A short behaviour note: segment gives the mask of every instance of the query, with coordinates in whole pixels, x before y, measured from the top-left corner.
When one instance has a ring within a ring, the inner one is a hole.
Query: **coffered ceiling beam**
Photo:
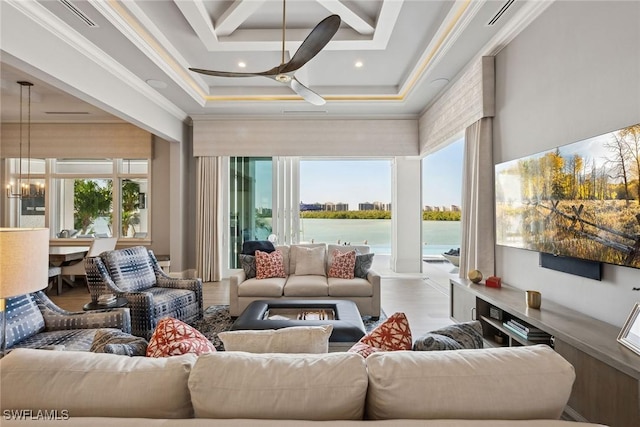
[[[261,7],[265,0],[236,0],[223,14],[215,23],[215,31],[218,36],[227,36],[231,34],[254,13]]]
[[[174,0],[175,5],[177,6],[198,37],[209,51],[214,51],[219,44],[215,29],[202,0],[196,0],[186,1]]]
[[[375,29],[373,23],[365,17],[363,17],[351,7],[347,6],[339,0],[318,0],[316,1],[332,13],[339,15],[343,22],[344,22],[359,33],[365,35],[369,35],[373,34]]]

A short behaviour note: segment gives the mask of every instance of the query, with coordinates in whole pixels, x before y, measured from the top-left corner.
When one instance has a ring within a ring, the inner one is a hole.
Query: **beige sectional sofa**
[[[0,361],[2,425],[42,425],[42,418],[53,418],[46,425],[81,426],[141,425],[146,426],[317,426],[326,424],[350,426],[363,423],[380,426],[487,426],[576,427],[582,425],[558,420],[569,397],[575,376],[573,367],[548,346],[539,346],[436,352],[400,352],[376,353],[365,359],[354,353],[298,354],[254,354],[239,352],[220,352],[196,356],[191,354],[158,359],[83,352],[61,352],[18,348]]]
[[[362,254],[369,254],[369,246],[341,245],[318,243],[320,244],[303,244],[287,246],[276,246],[276,250],[280,251],[283,255],[286,278],[248,279],[244,270],[230,275],[230,315],[237,318],[251,302],[258,300],[273,299],[343,299],[355,301],[362,316],[380,317],[380,276],[371,269],[366,278],[343,279],[327,277],[325,273],[329,272],[332,250],[347,251],[355,249]],[[325,248],[324,255],[325,275],[311,274],[297,275],[297,247],[304,248]]]

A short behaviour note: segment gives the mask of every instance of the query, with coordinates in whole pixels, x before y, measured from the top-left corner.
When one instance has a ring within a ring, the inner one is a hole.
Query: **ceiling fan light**
[[[275,79],[279,82],[284,83],[288,83],[291,81],[291,77],[288,75],[284,74],[280,74],[275,77]]]
[[[356,61],[354,65],[357,68],[362,68],[363,66],[363,62],[361,61]]]

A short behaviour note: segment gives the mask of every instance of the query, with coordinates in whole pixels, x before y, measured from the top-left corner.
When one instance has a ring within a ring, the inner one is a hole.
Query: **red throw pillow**
[[[212,343],[199,331],[185,323],[175,318],[167,317],[160,320],[149,342],[146,353],[146,357],[165,357],[190,353],[198,355],[205,353],[215,352],[216,350]]]
[[[366,357],[375,352],[380,351],[412,350],[412,337],[408,321],[404,313],[399,312],[392,315],[384,322],[362,338],[349,351],[358,353]]]
[[[268,253],[256,250],[255,254],[256,272],[256,279],[263,279],[275,277],[284,278],[286,277],[284,266],[284,261],[282,253],[278,250]]]
[[[342,252],[334,249],[332,255],[333,259],[331,267],[328,273],[328,277],[347,279],[353,279],[356,259],[356,254],[355,250],[346,252]]]

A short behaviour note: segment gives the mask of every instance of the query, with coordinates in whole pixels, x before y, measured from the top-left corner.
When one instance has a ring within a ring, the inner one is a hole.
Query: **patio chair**
[[[43,291],[13,297],[6,300],[7,332],[7,350],[18,348],[47,348],[80,351],[89,351],[93,342],[95,332],[99,329],[109,328],[129,333],[131,329],[131,320],[128,308],[119,308],[89,311],[85,312],[70,312],[62,309],[49,299]]]
[[[113,294],[127,299],[131,314],[132,334],[146,339],[150,338],[159,320],[168,316],[176,318],[186,323],[192,323],[203,317],[202,283],[201,279],[183,279],[171,278],[162,271],[153,252],[141,246],[104,252],[100,256],[87,258],[85,263],[88,284],[92,300],[96,302],[101,294]]]

